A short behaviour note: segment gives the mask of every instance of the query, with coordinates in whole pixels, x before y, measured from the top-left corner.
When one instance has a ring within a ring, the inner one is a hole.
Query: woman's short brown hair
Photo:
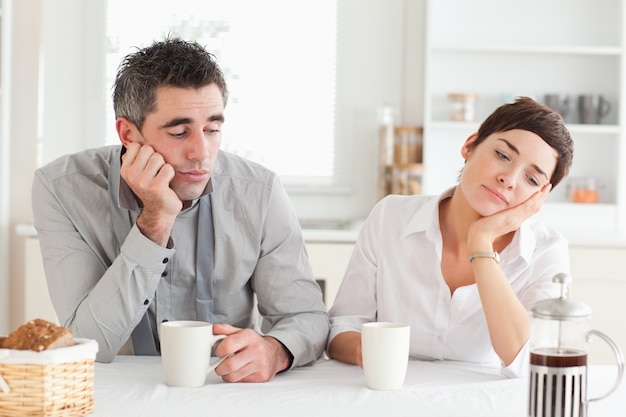
[[[550,180],[553,189],[569,172],[573,158],[573,141],[563,119],[559,113],[550,108],[527,97],[519,97],[512,103],[504,104],[496,109],[479,127],[476,140],[472,144],[470,148],[474,148],[492,134],[517,129],[533,132],[540,137],[558,153],[557,163]]]

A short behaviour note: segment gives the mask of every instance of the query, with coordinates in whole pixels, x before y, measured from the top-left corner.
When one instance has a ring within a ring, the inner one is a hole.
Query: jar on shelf
[[[450,120],[456,121],[471,122],[475,120],[475,108],[478,95],[474,93],[449,93],[448,97],[450,104]]]
[[[569,183],[570,200],[575,203],[596,203],[599,201],[598,184],[595,178],[591,177],[584,177],[580,178],[572,178]]]
[[[422,126],[406,126],[395,126],[394,131],[394,164],[405,164],[422,162]]]
[[[423,164],[417,163],[411,163],[409,164],[398,164],[393,166],[392,172],[391,194],[407,195],[414,195],[422,193]]]

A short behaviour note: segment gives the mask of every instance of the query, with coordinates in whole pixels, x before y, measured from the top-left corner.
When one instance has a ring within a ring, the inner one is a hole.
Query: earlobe
[[[134,124],[124,117],[118,117],[116,121],[116,129],[119,138],[122,144],[127,147],[131,143],[136,141],[134,137],[137,130]]]

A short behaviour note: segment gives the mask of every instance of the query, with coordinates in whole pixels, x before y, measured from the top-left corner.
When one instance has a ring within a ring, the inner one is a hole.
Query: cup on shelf
[[[592,177],[581,177],[579,178],[570,178],[568,186],[569,184],[570,201],[576,203],[597,203],[599,200],[599,194],[598,190],[599,186],[598,181]]]
[[[549,107],[556,111],[564,118],[569,114],[570,108],[570,97],[566,94],[554,94],[546,94],[544,98],[544,104]]]
[[[599,124],[602,120],[611,110],[612,106],[610,102],[600,94],[586,94],[578,96],[578,106],[580,121],[583,124]]]

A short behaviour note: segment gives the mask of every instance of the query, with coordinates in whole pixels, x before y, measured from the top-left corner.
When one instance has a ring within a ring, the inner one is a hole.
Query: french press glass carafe
[[[590,329],[591,308],[583,303],[567,298],[567,285],[572,279],[566,274],[557,274],[553,280],[561,284],[561,294],[559,298],[545,300],[536,304],[532,310],[530,344],[529,417],[587,417],[587,403],[604,398],[612,393],[619,385],[622,378],[624,363],[622,352],[616,344],[602,332]],[[593,336],[597,336],[609,344],[615,355],[618,368],[617,378],[613,387],[603,396],[587,400],[587,347]]]

